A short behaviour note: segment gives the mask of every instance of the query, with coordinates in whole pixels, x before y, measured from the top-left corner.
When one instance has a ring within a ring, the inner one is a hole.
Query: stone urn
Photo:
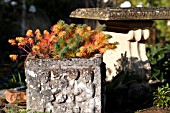
[[[27,87],[27,92],[26,90],[27,98],[27,109],[31,110],[30,113],[36,112],[63,113],[104,113],[104,92],[105,84],[104,86],[105,66],[102,62],[102,58],[100,54],[100,56],[88,59],[84,58],[80,58],[58,59],[28,59],[25,63],[25,71]]]

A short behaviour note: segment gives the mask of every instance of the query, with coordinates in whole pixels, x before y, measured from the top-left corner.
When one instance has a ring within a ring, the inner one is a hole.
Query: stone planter
[[[104,80],[105,73],[102,67],[102,57],[97,57],[95,58],[86,59],[82,58],[60,59],[41,59],[27,60],[25,64],[25,69],[27,88],[26,95],[27,93],[27,109],[31,109],[31,113],[35,111],[55,113],[104,113],[104,82],[101,81]]]

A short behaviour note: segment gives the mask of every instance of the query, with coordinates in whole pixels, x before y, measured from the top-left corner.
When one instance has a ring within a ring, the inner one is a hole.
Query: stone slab
[[[129,8],[81,8],[74,10],[76,11],[71,12],[70,17],[79,18],[89,19],[102,20],[157,20],[170,19],[170,7],[133,7]]]

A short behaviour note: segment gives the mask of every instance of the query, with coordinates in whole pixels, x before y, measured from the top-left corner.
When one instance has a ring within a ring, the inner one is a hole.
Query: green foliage
[[[31,110],[22,109],[17,106],[18,105],[6,104],[9,106],[2,109],[6,112],[4,113],[26,113],[30,111]]]
[[[147,56],[149,61],[151,65],[151,79],[160,80],[162,80],[168,77],[168,73],[170,73],[170,68],[169,70],[170,62],[170,57],[169,59],[170,51],[170,44],[163,45],[159,44],[155,44],[157,45],[148,45],[147,48]]]
[[[155,92],[153,93],[154,99],[154,105],[158,107],[166,108],[170,107],[170,90],[168,82],[165,86],[163,85],[162,87],[158,87],[157,92]]]
[[[8,113],[26,113],[30,110],[18,109],[19,110],[13,109],[9,109],[5,112]]]
[[[128,0],[131,2],[132,6],[136,6],[140,3],[142,3],[143,8],[144,7],[151,6],[162,6],[166,7],[170,6],[170,4],[169,0]]]
[[[31,111],[31,109],[26,110],[28,109],[22,109],[20,108],[16,105],[11,105],[11,107],[7,108],[3,108],[3,110],[7,113],[27,113]],[[48,113],[50,112],[45,112],[35,111],[32,113]]]
[[[162,6],[166,7],[170,6],[170,4],[169,0],[150,0],[150,5],[153,6]]]
[[[69,25],[64,23],[64,21],[59,21],[59,22],[51,28],[54,29],[54,34],[55,32],[55,31],[60,33],[56,33],[57,43],[56,41],[53,47],[52,54],[53,58],[63,58],[84,57],[88,58],[89,57],[93,57],[94,54],[98,53],[103,54],[106,49],[114,49],[116,44],[117,43],[112,44],[108,44],[107,39],[112,37],[105,34],[102,32],[103,30],[106,26],[104,25],[99,27],[94,30],[91,30],[91,27],[86,25],[87,24],[71,24]],[[63,33],[64,31],[64,35],[61,36],[62,32]],[[58,34],[60,34],[60,35],[57,35]]]
[[[129,0],[133,7],[134,6],[138,6],[136,5],[140,4],[143,6],[148,6],[148,0]],[[141,3],[142,3],[143,4],[141,4]]]
[[[31,110],[19,109],[9,109],[5,112],[8,113],[27,113]],[[48,112],[41,112],[35,111],[32,113],[50,113]]]
[[[32,113],[50,113],[48,112],[42,112],[35,111],[35,112]]]
[[[12,74],[12,79],[10,80],[10,84],[14,84],[17,85],[17,83],[20,87],[21,86],[25,83],[22,81],[21,75],[18,71],[18,74],[16,75]]]
[[[167,24],[168,20],[155,20],[154,22],[154,26],[156,26],[157,30],[157,34],[158,42],[170,42],[170,26],[167,26]]]
[[[13,79],[17,81],[14,82],[21,84],[19,85],[23,85],[23,83],[21,79],[21,75],[18,71],[17,77],[18,75],[18,81],[15,79],[17,78]],[[15,76],[14,74],[13,77],[15,77]]]
[[[8,81],[9,83],[8,82],[9,88],[13,88],[17,87],[22,86],[25,84],[23,76],[22,78],[21,75],[19,72],[16,74],[12,74],[12,78]]]

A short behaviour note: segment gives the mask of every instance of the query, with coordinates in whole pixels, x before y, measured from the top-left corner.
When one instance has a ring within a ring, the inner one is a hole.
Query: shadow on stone
[[[106,91],[106,112],[109,113],[134,113],[134,111],[138,111],[137,110],[146,108],[151,107],[153,102],[153,98],[152,95],[154,90],[153,89],[149,83],[148,85],[148,78],[150,71],[145,68],[144,65],[148,63],[148,61],[144,62],[140,61],[138,61],[138,59],[134,57],[132,58],[126,58],[126,52],[123,56],[123,53],[121,59],[118,60],[119,64],[121,64],[119,68],[117,68],[117,74],[113,79],[112,81],[106,83],[107,90]],[[142,72],[142,76],[141,74]]]

